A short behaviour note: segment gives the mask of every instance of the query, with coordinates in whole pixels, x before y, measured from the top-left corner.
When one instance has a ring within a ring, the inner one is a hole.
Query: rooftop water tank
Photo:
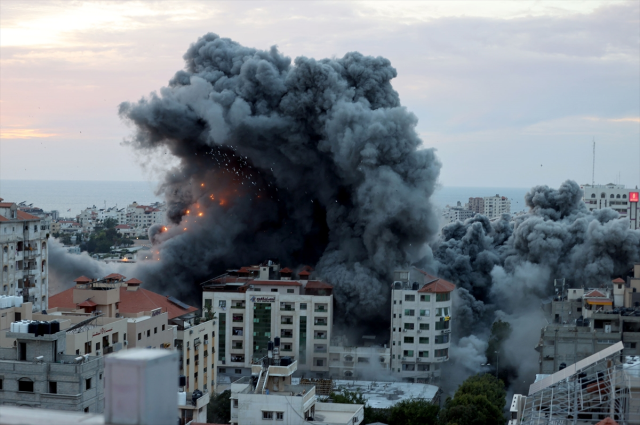
[[[186,405],[186,396],[187,396],[186,392],[178,392],[178,405],[182,406]]]
[[[275,337],[274,339],[274,343],[275,347],[279,347],[280,345],[280,337]]]
[[[28,333],[31,334],[38,334],[38,326],[37,322],[33,321],[28,324]]]
[[[55,320],[49,323],[51,323],[51,333],[54,334],[60,331],[60,323],[57,321]]]

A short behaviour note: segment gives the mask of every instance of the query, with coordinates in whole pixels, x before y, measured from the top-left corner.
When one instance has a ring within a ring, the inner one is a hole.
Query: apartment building
[[[104,409],[104,357],[65,355],[67,338],[65,330],[52,334],[38,335],[26,333],[17,333],[9,332],[7,336],[16,340],[16,346],[9,348],[0,348],[0,404],[7,406],[27,406],[31,408],[38,408],[95,413],[101,413]]]
[[[619,213],[621,217],[629,219],[631,229],[636,229],[640,228],[638,221],[638,209],[639,193],[638,189],[626,189],[624,185],[610,184],[604,185],[591,185],[585,184],[580,186],[583,191],[583,200],[589,210],[592,211],[597,209],[610,208]]]
[[[503,214],[511,214],[511,204],[510,200],[506,197],[496,194],[495,196],[483,198],[484,210],[484,215],[490,219],[499,218]]]
[[[127,219],[126,223],[119,223],[122,224],[128,224],[138,229],[146,229],[155,224],[166,224],[166,210],[165,205],[157,202],[150,205],[142,205],[135,202],[128,206],[126,211]]]
[[[351,346],[333,342],[329,348],[330,353],[329,366],[330,376],[336,379],[369,379],[373,380],[380,379],[381,375],[390,375],[391,355],[391,351],[390,347],[382,346]]]
[[[185,322],[192,326],[196,316],[197,308],[189,306],[172,297],[163,296],[141,287],[143,282],[135,278],[129,279],[119,274],[114,273],[100,279],[93,279],[83,276],[74,280],[76,286],[51,297],[51,306],[57,308],[56,312],[66,315],[80,313],[91,316],[101,315],[108,318],[126,320],[126,330],[113,334],[114,328],[109,331],[105,330],[105,337],[110,335],[109,344],[120,343],[129,348],[175,348],[179,326],[184,326]]]
[[[329,373],[329,342],[331,338],[333,307],[333,286],[315,278],[313,269],[307,266],[297,273],[272,261],[261,264],[237,269],[203,283],[203,312],[211,311],[216,314],[218,336],[217,349],[218,372],[221,377],[235,378],[250,375],[252,364],[267,355],[268,342],[280,338],[280,354],[297,361],[301,371],[313,377],[323,377]]]
[[[0,265],[0,295],[24,296],[24,302],[31,302],[34,309],[39,311],[48,308],[48,242],[50,222],[48,218],[41,218],[20,210],[14,202],[5,202],[0,197],[0,242],[1,258]]]
[[[480,197],[470,197],[467,205],[468,209],[472,211],[477,214],[484,214],[484,198]]]
[[[455,288],[454,284],[428,274],[420,269],[413,267],[407,269],[395,270],[394,281],[391,287],[391,370],[407,382],[429,383],[439,379],[441,363],[449,360],[452,306],[451,294]]]
[[[176,348],[181,352],[180,365],[180,374],[186,376],[186,382],[185,391],[191,392],[197,389],[204,391],[216,392],[216,370],[217,364],[215,352],[215,320],[209,320],[192,325],[187,321],[180,321],[179,320],[176,343]]]
[[[475,216],[476,212],[461,205],[461,201],[458,201],[456,206],[451,206],[447,205],[442,213],[443,223],[450,223],[458,221],[464,221]]]

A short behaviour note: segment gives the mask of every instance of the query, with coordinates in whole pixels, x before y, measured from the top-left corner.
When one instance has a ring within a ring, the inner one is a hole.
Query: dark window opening
[[[26,378],[22,378],[22,379],[18,381],[18,391],[23,392],[33,392],[34,390],[34,382]]]
[[[49,393],[53,394],[57,394],[57,382],[49,382]]]

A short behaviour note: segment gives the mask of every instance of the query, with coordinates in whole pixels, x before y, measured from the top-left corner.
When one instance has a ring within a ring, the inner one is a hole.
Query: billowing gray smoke
[[[397,74],[388,60],[349,53],[340,59],[316,60],[300,56],[293,63],[274,48],[266,52],[244,46],[209,33],[192,45],[184,56],[187,69],[177,72],[165,88],[135,103],[122,103],[119,115],[135,125],[136,132],[129,142],[135,149],[168,152],[181,160],[177,168],[168,172],[160,191],[168,202],[171,225],[165,233],[154,230],[153,239],[159,243],[159,261],[147,270],[146,279],[188,294],[198,293],[197,284],[230,266],[248,265],[274,256],[287,265],[313,264],[323,277],[335,285],[336,300],[345,317],[361,320],[381,315],[388,321],[385,304],[388,298],[390,274],[396,266],[408,264],[423,255],[424,244],[438,232],[438,220],[429,202],[441,167],[432,149],[417,150],[422,143],[415,131],[417,118],[400,105],[400,101],[390,82]]]
[[[468,340],[464,336],[479,335],[485,339],[492,321],[497,318],[511,322],[513,330],[511,340],[505,344],[506,358],[502,359],[503,365],[518,368],[521,378],[530,378],[538,369],[537,354],[533,349],[540,335],[540,327],[545,323],[541,315],[540,300],[553,294],[553,278],[565,278],[575,287],[598,287],[617,276],[626,275],[632,265],[640,259],[640,231],[629,230],[629,220],[620,220],[618,213],[610,209],[589,212],[582,200],[582,191],[574,181],[567,181],[557,190],[544,186],[536,186],[524,197],[530,212],[510,222],[507,217],[491,222],[482,216],[446,226],[443,230],[443,237],[433,247],[438,275],[458,284],[458,293],[454,303],[456,334],[463,338],[454,349],[454,355],[458,354],[459,365],[466,365],[470,370],[479,366],[478,355],[487,347]]]

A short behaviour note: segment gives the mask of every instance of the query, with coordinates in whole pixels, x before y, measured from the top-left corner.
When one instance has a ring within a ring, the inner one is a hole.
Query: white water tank
[[[10,332],[16,332],[15,329],[15,324],[16,326],[17,322],[11,322],[10,327]]]
[[[23,303],[23,297],[21,296],[14,296],[14,306],[17,307],[21,307]]]
[[[30,321],[26,320],[24,321],[23,321],[21,325],[21,329],[20,332],[23,333],[28,333],[28,329]]]
[[[178,392],[178,404],[179,406],[183,406],[187,404],[186,401],[186,392]]]

